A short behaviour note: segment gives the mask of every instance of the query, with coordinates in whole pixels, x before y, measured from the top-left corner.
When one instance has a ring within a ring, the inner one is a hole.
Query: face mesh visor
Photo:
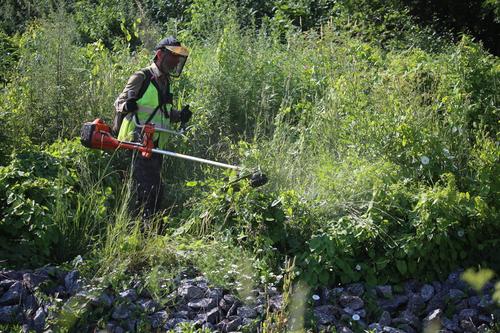
[[[174,77],[179,77],[181,74],[187,59],[187,57],[183,56],[178,56],[178,62],[176,66],[172,69],[170,70],[169,74]]]

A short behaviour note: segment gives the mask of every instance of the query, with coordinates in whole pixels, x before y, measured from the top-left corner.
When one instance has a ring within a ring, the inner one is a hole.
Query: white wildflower
[[[352,318],[354,321],[359,321],[360,320],[360,316],[358,314],[354,314],[353,313]]]
[[[462,229],[460,229],[457,233],[459,237],[463,237],[464,235],[464,230]]]
[[[420,160],[423,165],[425,165],[429,164],[430,160],[429,157],[428,157],[424,155],[422,156],[421,156]]]
[[[359,271],[362,269],[360,265],[358,263],[355,267],[356,270]]]
[[[313,296],[312,294],[312,298],[315,302],[316,301],[320,300],[320,296],[315,294]]]

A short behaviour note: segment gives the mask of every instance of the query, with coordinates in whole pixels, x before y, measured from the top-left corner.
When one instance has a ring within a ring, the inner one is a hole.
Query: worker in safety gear
[[[156,127],[169,128],[172,123],[187,123],[190,119],[192,114],[187,105],[179,111],[172,107],[173,99],[171,84],[171,78],[180,76],[188,55],[188,51],[175,37],[171,36],[160,41],[156,46],[153,62],[150,66],[134,73],[129,79],[123,91],[115,101],[115,118],[113,124],[113,129],[119,140],[134,141],[141,141],[141,128],[136,126],[134,118],[141,124],[147,122],[154,123]],[[134,187],[135,203],[134,212],[143,211],[143,218],[150,218],[157,210],[162,192],[161,174],[162,160],[162,154],[153,154],[151,158],[145,158],[140,154],[134,154],[132,164],[132,176]],[[168,134],[155,132],[153,139],[155,147],[163,149],[168,139]]]

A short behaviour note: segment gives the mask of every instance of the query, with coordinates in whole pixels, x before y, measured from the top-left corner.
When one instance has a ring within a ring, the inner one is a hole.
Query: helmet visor
[[[171,56],[175,57],[177,60],[176,65],[168,69],[168,74],[174,77],[179,77],[181,74],[187,59],[189,53],[187,48],[180,46],[165,46],[164,49],[167,50],[170,55]]]
[[[173,76],[174,77],[179,77],[181,74],[185,64],[187,60],[187,56],[178,56],[178,61],[176,66],[170,69],[169,70],[169,75]]]

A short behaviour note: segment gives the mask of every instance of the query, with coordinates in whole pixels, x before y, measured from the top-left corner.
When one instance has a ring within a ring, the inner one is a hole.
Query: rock
[[[218,300],[222,299],[224,295],[223,289],[221,288],[213,288],[208,291],[207,296],[209,298],[214,298]]]
[[[16,282],[17,282],[16,280],[6,279],[1,281],[0,282],[0,291],[6,291]]]
[[[431,311],[439,308],[441,309],[445,307],[444,297],[446,296],[446,293],[443,291],[440,292],[434,295],[428,303],[425,311],[427,312],[431,312]]]
[[[387,333],[405,333],[405,332],[396,328],[388,326],[384,326],[382,330],[382,332]]]
[[[247,306],[243,306],[237,309],[237,315],[243,318],[253,318],[257,317],[257,312],[252,308]]]
[[[138,297],[137,292],[133,289],[127,289],[127,290],[120,292],[119,295],[123,298],[127,299],[131,302],[135,302],[136,301]]]
[[[18,304],[21,302],[23,291],[21,282],[17,281],[16,282],[12,284],[8,290],[0,297],[0,305],[13,305]]]
[[[165,330],[171,330],[178,326],[180,324],[186,322],[188,322],[188,320],[183,318],[173,318],[168,320],[164,327]]]
[[[462,290],[458,289],[450,289],[448,293],[448,297],[452,302],[456,303],[466,297],[466,295]]]
[[[478,331],[476,327],[472,321],[470,320],[461,320],[460,322],[460,326],[464,331],[472,333],[477,333]]]
[[[353,333],[353,331],[349,328],[345,326],[342,326],[341,328],[336,331],[339,333]]]
[[[392,323],[392,319],[390,313],[387,311],[383,311],[378,322],[382,327],[384,326],[388,326]]]
[[[97,305],[105,308],[109,308],[112,306],[114,299],[114,297],[105,292],[104,292],[100,294],[97,300]]]
[[[404,295],[398,295],[393,298],[388,300],[382,300],[378,302],[380,307],[384,310],[387,311],[391,312],[395,311],[408,302],[408,297]]]
[[[0,307],[0,323],[4,323],[6,324],[13,323],[18,320],[17,319],[18,313],[19,315],[20,307],[17,305],[14,305],[10,306],[4,306]]]
[[[455,319],[451,320],[447,318],[443,318],[441,321],[442,326],[446,329],[453,331],[459,331],[460,329],[458,324],[458,320],[454,318]]]
[[[242,322],[242,318],[241,318],[237,316],[232,316],[226,319],[225,319],[216,325],[216,327],[219,331],[224,332],[231,332],[236,330],[241,326]]]
[[[233,303],[229,310],[227,312],[226,316],[228,317],[232,316],[237,313],[236,312],[238,307],[238,303],[236,302],[234,303]]]
[[[340,297],[344,292],[344,288],[338,287],[337,288],[333,288],[330,292],[330,296],[333,297]]]
[[[30,316],[34,315],[39,306],[36,297],[32,294],[25,293],[23,296],[22,300],[22,304],[23,310],[26,315]]]
[[[365,290],[365,289],[362,283],[354,283],[347,286],[346,291],[351,295],[360,297],[361,296],[362,296]]]
[[[460,301],[455,305],[454,310],[455,312],[459,312],[463,310],[468,308],[468,303],[467,299],[464,299]]]
[[[120,320],[127,319],[130,315],[130,311],[126,305],[122,304],[120,304],[114,308],[112,314],[112,318],[116,320]]]
[[[431,323],[432,322],[439,322],[443,314],[443,312],[441,309],[438,309],[434,310],[430,313],[424,318],[424,324],[426,325]]]
[[[425,303],[422,297],[421,297],[419,293],[417,294],[411,294],[409,297],[407,306],[407,310],[417,314],[421,312],[425,307]]]
[[[468,320],[473,320],[477,317],[478,313],[477,310],[473,309],[464,309],[460,311],[459,316],[459,321]]]
[[[341,296],[339,301],[341,306],[344,307],[348,307],[354,310],[356,310],[360,309],[364,307],[364,302],[361,298],[357,296],[352,296],[345,295]]]
[[[494,319],[492,314],[488,314],[490,315],[478,315],[477,319],[479,322],[480,323],[484,323],[488,324],[492,323]]]
[[[434,289],[433,285],[428,284],[424,284],[420,290],[420,296],[421,296],[423,301],[426,302],[427,302],[433,297],[435,292],[435,287]]]
[[[215,324],[220,318],[220,312],[218,308],[216,307],[212,309],[205,314],[206,318],[206,322],[213,324]]]
[[[172,317],[177,318],[181,318],[188,319],[190,318],[190,314],[189,311],[188,311],[183,310],[179,311],[173,314]]]
[[[379,286],[376,286],[375,289],[378,296],[381,297],[388,299],[392,298],[393,296],[392,286],[388,285],[383,285]]]
[[[207,310],[211,309],[217,306],[217,301],[216,299],[208,298],[203,298],[196,301],[190,302],[187,305],[194,310],[203,310],[201,309]]]
[[[336,308],[332,305],[325,305],[314,308],[313,312],[315,317],[318,324],[323,325],[334,323],[335,321]]]
[[[158,311],[149,316],[150,324],[151,322],[151,327],[155,329],[162,327],[167,321],[169,317],[167,312],[165,311]]]
[[[141,308],[143,311],[149,314],[155,312],[159,306],[159,304],[153,300],[149,299],[140,299],[137,303]]]
[[[203,297],[205,293],[203,289],[197,286],[189,285],[183,285],[178,288],[178,295],[183,298],[187,300],[198,299]]]
[[[398,324],[404,324],[412,326],[414,328],[419,328],[420,324],[420,319],[411,312],[407,310],[406,310],[402,312],[401,311],[400,317],[396,318],[392,320],[392,325],[394,325],[398,326]]]
[[[42,332],[45,326],[46,315],[42,307],[40,307],[36,312],[36,313],[33,319],[34,328],[36,332]]]
[[[375,333],[379,333],[383,331],[383,326],[381,324],[377,323],[373,323],[368,326],[368,327],[371,332],[373,331]]]
[[[487,294],[481,297],[480,301],[477,306],[481,309],[483,310],[487,310],[488,309],[494,305],[494,301],[492,299],[491,295]]]
[[[274,295],[276,296],[272,296],[269,300],[269,304],[271,311],[277,311],[281,309],[283,300],[282,297],[282,295]]]
[[[27,288],[32,290],[39,285],[45,281],[49,279],[48,275],[45,271],[45,274],[25,273],[23,275],[23,283]]]
[[[64,283],[65,287],[66,290],[69,295],[73,295],[76,294],[81,287],[81,283],[78,280],[79,276],[79,272],[77,270],[73,270],[66,275],[64,279]]]

